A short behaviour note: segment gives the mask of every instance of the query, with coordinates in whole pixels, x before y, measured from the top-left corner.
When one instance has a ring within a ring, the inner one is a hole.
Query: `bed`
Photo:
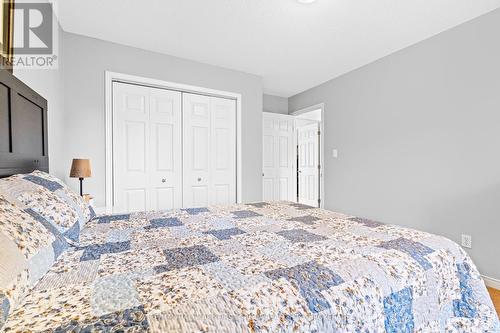
[[[101,216],[88,223],[80,235],[80,245],[66,250],[52,268],[37,284],[4,326],[5,332],[26,331],[81,332],[122,330],[164,332],[492,332],[500,331],[498,319],[483,282],[471,260],[459,246],[445,238],[422,232],[287,202],[278,202],[154,212]]]
[[[96,216],[92,208],[60,180],[48,174],[47,125],[47,101],[7,72],[0,70],[0,113],[2,130],[0,138],[0,179],[0,201],[0,330],[7,332],[363,332],[500,332],[500,324],[483,282],[474,264],[459,246],[446,238],[418,231],[289,202],[252,203],[223,207],[191,208],[168,211]]]

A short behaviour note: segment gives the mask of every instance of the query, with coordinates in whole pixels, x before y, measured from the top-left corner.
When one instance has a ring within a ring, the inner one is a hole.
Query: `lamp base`
[[[83,179],[85,178],[79,178],[80,184],[80,196],[83,196]]]

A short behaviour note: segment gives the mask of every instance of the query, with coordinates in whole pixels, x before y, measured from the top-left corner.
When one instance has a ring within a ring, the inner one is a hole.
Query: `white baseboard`
[[[499,290],[500,290],[500,280],[482,275],[483,281],[484,281],[486,286],[492,288]]]
[[[110,214],[109,209],[108,209],[105,207],[94,207],[94,210],[97,215],[106,214]]]
[[[108,215],[115,214],[122,214],[129,213],[128,211],[122,210],[117,209],[113,207],[109,207],[103,206],[105,207],[93,207],[97,215],[101,215],[104,214]]]

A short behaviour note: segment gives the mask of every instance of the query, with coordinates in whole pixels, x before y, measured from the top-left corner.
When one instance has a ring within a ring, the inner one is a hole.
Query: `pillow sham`
[[[70,244],[78,246],[80,231],[84,227],[85,223],[96,216],[91,207],[87,204],[58,179],[40,171],[36,171],[26,175],[16,175],[0,180],[0,190],[10,202],[37,214],[39,219],[42,219],[51,224],[51,226],[65,237]]]
[[[76,206],[83,212],[83,216],[85,223],[95,218],[96,216],[95,212],[91,206],[77,193],[69,188],[69,186],[59,179],[49,174],[38,170],[36,170],[27,176],[34,182],[46,181],[49,185],[49,187],[56,187],[57,189],[54,193],[65,199],[72,202]]]
[[[55,261],[68,245],[64,237],[48,223],[43,219],[35,219],[31,214],[37,216],[35,212],[30,213],[29,209],[25,211],[8,201],[4,196],[0,194],[0,329],[7,319],[10,312],[26,295],[28,291],[52,266]]]

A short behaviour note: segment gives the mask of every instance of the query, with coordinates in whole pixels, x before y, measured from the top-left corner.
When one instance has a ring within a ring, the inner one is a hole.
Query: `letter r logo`
[[[53,50],[53,12],[51,3],[36,3],[18,2],[15,4],[14,17],[14,54],[20,55],[35,54],[52,54]]]

